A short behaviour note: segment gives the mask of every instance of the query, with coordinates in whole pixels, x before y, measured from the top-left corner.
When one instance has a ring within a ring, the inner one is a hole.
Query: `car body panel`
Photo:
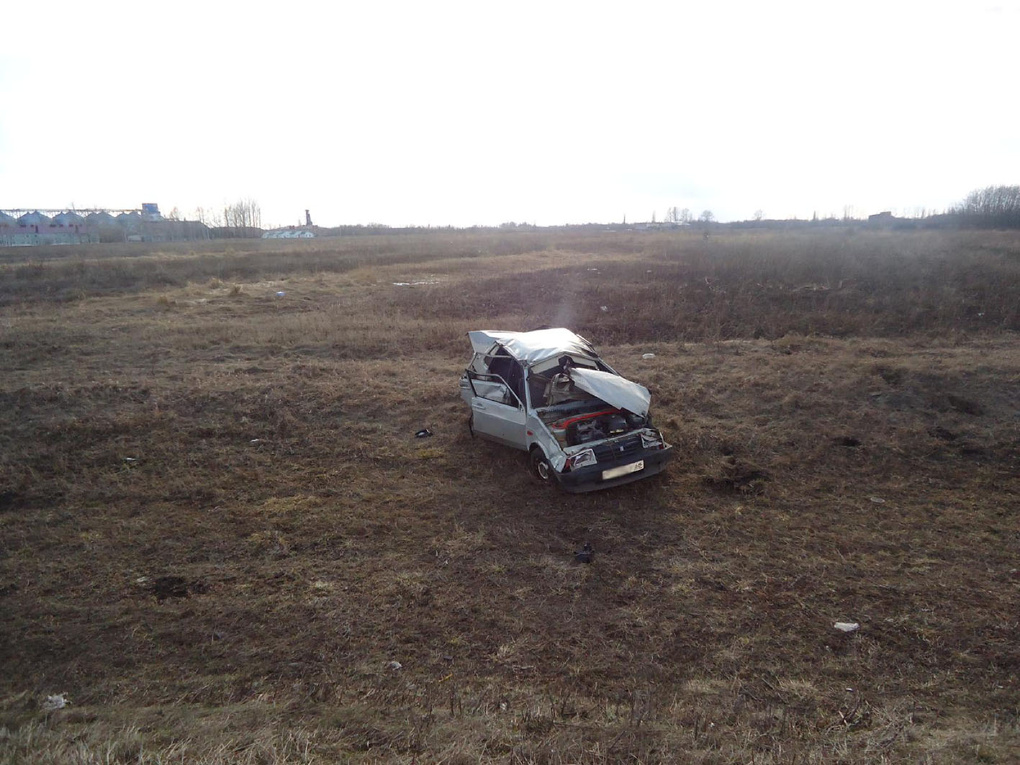
[[[643,416],[648,414],[650,403],[650,394],[647,388],[622,377],[599,370],[580,368],[571,370],[571,377],[577,386],[614,407],[630,411]]]
[[[510,446],[518,448],[521,443],[525,441],[527,415],[522,408],[498,402],[476,397],[472,402],[473,429],[478,433]]]
[[[475,353],[491,354],[496,346],[503,347],[511,356],[527,366],[566,353],[597,358],[597,353],[588,341],[567,329],[561,328],[554,328],[524,332],[474,331],[468,333]]]
[[[666,445],[664,449],[660,450],[655,454],[645,454],[643,458],[644,466],[642,470],[625,474],[608,480],[602,478],[602,472],[606,469],[602,464],[562,474],[558,476],[561,485],[567,491],[573,493],[583,493],[627,484],[661,473],[672,456],[672,446]]]

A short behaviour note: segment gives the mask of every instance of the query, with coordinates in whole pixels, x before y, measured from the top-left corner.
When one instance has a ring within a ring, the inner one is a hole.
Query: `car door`
[[[468,377],[473,393],[471,401],[473,430],[477,434],[519,449],[526,449],[526,411],[524,405],[503,378],[497,375],[468,372]]]

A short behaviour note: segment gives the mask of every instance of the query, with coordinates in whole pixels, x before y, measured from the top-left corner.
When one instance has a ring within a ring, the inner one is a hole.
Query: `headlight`
[[[593,449],[586,449],[570,457],[567,462],[567,466],[571,469],[584,467],[596,464],[597,460]]]
[[[656,434],[650,434],[642,433],[641,436],[642,447],[645,449],[659,449],[663,448],[663,443],[661,438]]]

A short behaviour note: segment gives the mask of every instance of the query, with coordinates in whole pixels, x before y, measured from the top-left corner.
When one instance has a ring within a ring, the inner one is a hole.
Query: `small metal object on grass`
[[[55,711],[64,708],[71,703],[70,700],[66,698],[66,694],[47,695],[46,699],[42,702],[41,706],[44,711]]]
[[[574,556],[576,561],[583,563],[590,564],[593,560],[594,554],[594,550],[589,542],[585,542],[585,543],[580,551],[575,551]]]

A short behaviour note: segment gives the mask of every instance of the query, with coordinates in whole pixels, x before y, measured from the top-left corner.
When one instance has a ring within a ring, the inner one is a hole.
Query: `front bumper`
[[[627,484],[656,474],[662,471],[667,463],[672,457],[673,447],[667,444],[664,449],[645,450],[629,455],[620,461],[604,462],[563,473],[553,472],[562,489],[570,493],[581,493],[599,490]],[[602,478],[604,471],[634,463],[639,461],[644,461],[644,466],[642,470],[606,480]]]

